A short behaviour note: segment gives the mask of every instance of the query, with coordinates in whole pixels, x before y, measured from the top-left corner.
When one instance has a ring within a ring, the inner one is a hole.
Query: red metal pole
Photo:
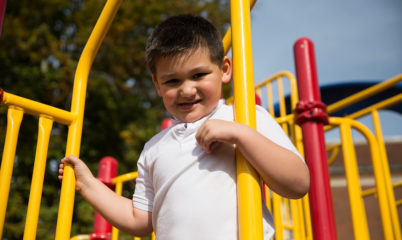
[[[118,162],[112,157],[105,157],[100,160],[98,171],[98,179],[110,188],[114,190],[115,186],[112,181],[117,175]],[[105,220],[99,213],[95,212],[94,219],[94,228],[93,233],[90,234],[90,240],[111,240],[112,225]]]
[[[321,101],[317,75],[313,42],[307,38],[301,38],[295,42],[294,47],[295,62],[299,96],[300,100],[296,107],[296,121],[302,128],[305,158],[310,171],[311,182],[309,195],[313,232],[313,239],[318,240],[337,240],[329,176],[323,127],[328,121],[328,117],[325,111],[326,106]]]

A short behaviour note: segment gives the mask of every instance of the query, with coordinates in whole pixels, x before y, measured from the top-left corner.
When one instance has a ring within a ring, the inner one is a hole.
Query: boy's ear
[[[231,80],[232,74],[232,62],[230,58],[226,56],[225,56],[223,60],[222,69],[222,73],[223,73],[222,77],[222,81],[223,83],[227,83]]]
[[[159,96],[161,96],[160,88],[159,83],[158,83],[156,78],[154,74],[152,74],[152,80],[155,87]]]

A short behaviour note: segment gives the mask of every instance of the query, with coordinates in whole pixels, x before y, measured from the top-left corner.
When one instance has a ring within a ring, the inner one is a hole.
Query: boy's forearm
[[[80,193],[95,210],[99,213],[110,223],[122,231],[137,236],[144,236],[152,232],[152,228],[151,224],[150,215],[146,215],[138,214],[138,211],[135,211],[132,204],[132,200],[118,195],[97,179],[96,178],[92,178],[86,187],[81,190]],[[139,216],[136,216],[136,212]]]
[[[283,196],[289,198],[299,198],[305,195],[309,187],[309,172],[307,167],[303,161],[293,152],[278,145],[265,137],[253,129],[245,125],[243,125],[238,127],[235,139],[237,146],[244,156],[257,171],[263,179],[266,184],[274,191]]]

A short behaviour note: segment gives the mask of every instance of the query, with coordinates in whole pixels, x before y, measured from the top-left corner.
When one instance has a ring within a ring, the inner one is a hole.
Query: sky
[[[302,0],[283,0],[279,1],[261,0],[256,3],[251,14],[251,23],[254,71],[254,78],[256,83],[260,82],[275,73],[284,70],[288,70],[294,73],[293,46],[294,42],[301,37],[308,37],[314,42],[319,81],[320,85],[325,85],[343,82],[358,81],[383,81],[396,75],[402,73],[402,0],[340,0],[334,1]],[[382,124],[384,128],[384,134],[388,136],[402,136],[402,115],[394,114],[387,111],[381,113]],[[367,117],[361,120],[370,127],[371,122]]]

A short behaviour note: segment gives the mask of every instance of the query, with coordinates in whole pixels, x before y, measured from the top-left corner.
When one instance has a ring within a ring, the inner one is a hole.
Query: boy
[[[121,230],[136,236],[148,235],[153,229],[158,239],[237,239],[237,213],[236,192],[235,145],[258,172],[266,184],[276,193],[289,198],[301,198],[309,189],[309,172],[304,162],[280,127],[263,108],[257,107],[257,131],[245,125],[233,122],[233,108],[220,101],[222,84],[231,81],[232,61],[224,55],[220,35],[212,24],[203,18],[189,15],[181,15],[167,19],[158,25],[147,42],[146,53],[147,63],[152,73],[152,81],[167,110],[176,118],[174,124],[153,137],[145,146],[138,162],[138,176],[133,201],[115,194],[95,178],[83,162],[72,155],[61,160],[59,178],[62,179],[64,164],[70,164],[75,170],[77,191],[100,213],[112,224]],[[264,235],[266,240],[274,234],[272,217],[264,207]]]

